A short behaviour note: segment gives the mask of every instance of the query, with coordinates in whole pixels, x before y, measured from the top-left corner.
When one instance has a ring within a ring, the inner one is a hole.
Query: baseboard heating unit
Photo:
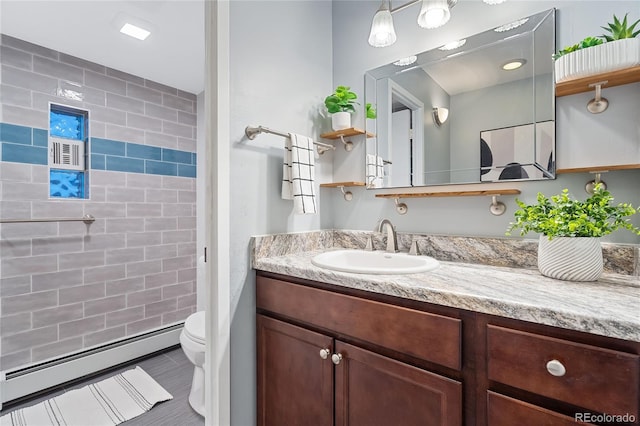
[[[179,344],[179,336],[184,323],[180,323],[110,343],[43,362],[12,370],[0,372],[0,408],[8,402],[85,376]]]

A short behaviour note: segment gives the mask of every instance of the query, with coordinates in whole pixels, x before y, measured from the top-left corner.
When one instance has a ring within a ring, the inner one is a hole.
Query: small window
[[[89,134],[88,111],[73,108],[59,105],[51,104],[50,109],[49,140],[50,198],[71,198],[88,199],[88,161],[89,155],[88,148]]]

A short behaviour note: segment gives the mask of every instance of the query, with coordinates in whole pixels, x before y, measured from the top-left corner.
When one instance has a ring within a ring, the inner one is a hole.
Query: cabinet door
[[[418,425],[423,426],[456,426],[462,424],[462,385],[458,382],[348,344],[337,341],[335,352],[343,357],[336,366],[335,373],[336,426],[377,426],[401,425],[406,426]]]
[[[302,425],[333,426],[333,365],[330,359],[332,339],[324,335],[261,315],[257,315],[257,368],[258,426],[293,426]],[[328,349],[329,357],[323,359],[320,355],[320,349]]]

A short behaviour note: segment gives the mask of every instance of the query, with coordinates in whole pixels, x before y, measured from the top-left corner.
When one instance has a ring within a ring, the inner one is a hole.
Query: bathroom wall
[[[0,224],[1,371],[147,331],[183,320],[195,310],[196,302],[196,187],[196,96],[185,92],[52,50],[3,35],[0,59],[2,64],[0,134],[2,153],[0,165],[0,217],[6,219],[78,217],[91,213],[97,220],[88,226],[80,222]],[[89,109],[91,145],[90,200],[49,198],[46,134],[49,126],[48,102]],[[81,102],[55,96],[56,89],[67,81],[78,82],[85,99]]]
[[[334,1],[333,6],[333,83],[351,86],[358,93],[364,93],[364,72],[397,59],[444,44],[553,7],[557,7],[557,47],[573,44],[588,36],[601,35],[603,26],[612,19],[613,13],[622,18],[627,11],[634,19],[640,18],[638,1],[590,1],[587,8],[584,1],[510,1],[493,7],[478,1],[460,1],[453,9],[451,20],[443,27],[433,30],[420,29],[415,21],[419,8],[415,6],[393,15],[398,40],[393,46],[381,49],[370,47],[367,42],[372,17],[379,6],[380,1]],[[355,188],[353,201],[345,202],[337,190],[331,193],[334,214],[330,226],[335,228],[372,230],[379,218],[390,218],[400,231],[473,236],[502,236],[517,207],[513,197],[500,197],[507,204],[507,212],[498,218],[489,213],[490,199],[482,197],[446,198],[422,198],[406,200],[410,211],[404,216],[397,215],[392,199],[375,199],[375,194],[382,191]],[[559,168],[601,164],[604,156],[614,156],[628,163],[638,163],[640,159],[640,126],[637,113],[640,109],[640,83],[605,89],[602,94],[610,101],[609,110],[594,116],[585,110],[587,102],[594,97],[592,92],[557,98],[557,159]],[[588,173],[560,175],[553,181],[516,183],[510,185],[523,191],[519,198],[526,202],[533,202],[538,191],[551,195],[567,188],[577,197],[586,197],[583,186],[594,177]],[[621,171],[602,174],[617,201],[631,202],[636,206],[640,204],[640,194],[637,190],[640,171]],[[334,179],[338,181],[362,180],[364,176],[364,144],[358,144],[350,155],[338,150],[334,164]],[[605,239],[623,243],[640,243],[640,238],[628,232],[618,231]],[[364,126],[363,114],[355,116],[358,126]],[[633,218],[634,224],[640,224],[639,214]]]
[[[312,230],[324,228],[334,213],[324,189],[319,190],[319,215],[293,215],[291,202],[280,198],[284,137],[265,134],[259,135],[252,141],[245,139],[244,130],[247,125],[263,125],[279,131],[301,133],[318,139],[319,134],[330,129],[330,121],[321,117],[318,111],[325,97],[333,91],[331,47],[331,1],[232,1],[230,5],[230,73],[231,185],[231,216],[230,281],[232,324],[231,329],[231,384],[232,424],[249,425],[256,423],[255,398],[255,275],[249,264],[249,237],[258,234]],[[316,158],[316,184],[331,180],[332,152]]]

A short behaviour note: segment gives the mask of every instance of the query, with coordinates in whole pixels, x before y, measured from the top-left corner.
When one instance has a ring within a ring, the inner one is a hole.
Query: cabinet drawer
[[[401,307],[264,277],[257,276],[257,308],[269,311],[343,335],[359,339],[457,370],[461,369],[461,320]]]
[[[489,379],[495,381],[601,413],[638,416],[640,370],[639,363],[639,356],[621,352],[515,330],[489,325],[487,330],[488,348],[488,371]],[[558,375],[550,374],[549,368]],[[561,369],[566,370],[561,376]]]
[[[575,426],[576,422],[573,418],[530,404],[489,391],[487,395],[488,426],[512,426],[516,425],[523,426]]]

